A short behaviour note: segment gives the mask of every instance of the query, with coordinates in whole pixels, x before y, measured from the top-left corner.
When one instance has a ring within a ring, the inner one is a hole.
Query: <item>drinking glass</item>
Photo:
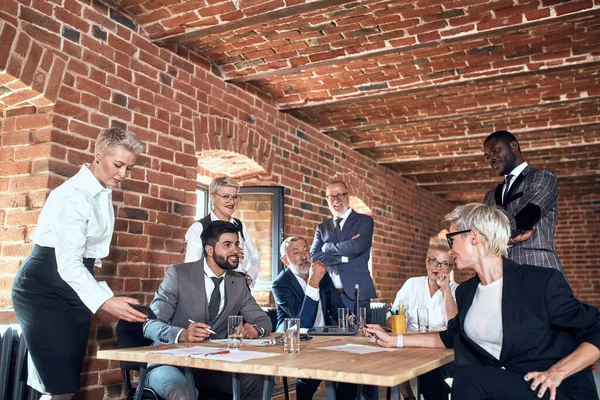
[[[228,316],[228,348],[235,349],[242,347],[242,336],[243,316],[232,315],[234,316]]]
[[[348,325],[349,309],[347,308],[338,308],[338,328],[344,329],[348,329]]]
[[[426,308],[418,308],[417,310],[417,314],[418,328],[419,332],[428,332],[429,330],[429,320],[428,309]]]
[[[299,341],[300,341],[300,318],[285,318],[284,321],[284,353],[299,353],[300,349]]]

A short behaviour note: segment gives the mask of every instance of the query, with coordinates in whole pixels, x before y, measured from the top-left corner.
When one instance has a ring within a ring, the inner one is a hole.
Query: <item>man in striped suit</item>
[[[564,273],[563,269],[556,253],[554,235],[558,211],[558,182],[555,174],[548,170],[542,170],[531,167],[524,161],[518,140],[509,131],[496,131],[487,137],[484,143],[484,154],[491,167],[504,177],[504,182],[487,192],[484,198],[484,204],[500,206],[509,218],[511,227],[511,237],[508,258],[520,264],[526,264],[557,269]]]

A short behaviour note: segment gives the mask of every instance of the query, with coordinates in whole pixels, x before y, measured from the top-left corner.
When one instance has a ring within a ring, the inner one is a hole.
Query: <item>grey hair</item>
[[[137,156],[143,151],[144,145],[138,137],[132,131],[117,127],[112,127],[100,133],[96,141],[95,148],[95,152],[111,153],[118,145],[122,146],[127,150]]]
[[[286,257],[287,255],[287,248],[289,244],[289,243],[299,241],[299,240],[304,241],[308,246],[308,242],[303,237],[297,236],[290,236],[283,241],[280,247],[280,257]]]
[[[445,216],[444,220],[454,224],[459,231],[472,229],[476,229],[484,238],[484,245],[487,256],[507,256],[507,247],[511,232],[509,219],[500,208],[493,206],[488,206],[481,203],[471,203],[466,205],[456,207],[454,210]]]
[[[215,194],[222,187],[232,187],[239,191],[240,186],[234,178],[225,176],[214,178],[211,182],[209,186],[209,194]]]

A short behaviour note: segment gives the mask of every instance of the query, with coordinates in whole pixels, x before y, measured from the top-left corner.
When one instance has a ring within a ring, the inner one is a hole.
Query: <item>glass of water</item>
[[[299,341],[300,337],[300,318],[285,318],[284,321],[284,353],[299,353],[300,349]]]
[[[232,315],[234,316],[228,316],[228,348],[233,349],[242,348],[242,338],[243,316]]]

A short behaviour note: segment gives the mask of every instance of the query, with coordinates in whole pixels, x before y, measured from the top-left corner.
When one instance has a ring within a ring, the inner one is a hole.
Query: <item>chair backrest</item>
[[[116,334],[117,332],[117,343],[119,348],[125,348],[149,346],[153,343],[153,341],[144,337],[143,332],[143,323],[131,322],[120,320],[117,325]],[[129,370],[139,370],[141,364],[136,362],[122,361],[120,363],[122,369]]]
[[[272,332],[276,331],[278,321],[277,320],[277,309],[274,307],[263,307],[263,311],[268,315],[272,323]]]

